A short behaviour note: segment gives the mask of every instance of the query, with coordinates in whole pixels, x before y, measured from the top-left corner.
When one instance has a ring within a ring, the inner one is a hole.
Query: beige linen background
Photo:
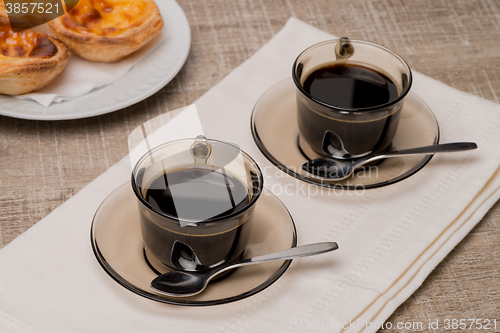
[[[336,35],[372,41],[389,47],[404,57],[412,68],[458,89],[498,102],[500,96],[500,3],[495,0],[421,0],[413,1],[391,0],[183,0],[178,2],[187,15],[192,31],[192,48],[186,64],[177,77],[157,94],[133,106],[104,116],[72,121],[52,122],[28,121],[0,116],[0,248],[6,245],[70,197],[128,153],[127,136],[136,126],[158,115],[192,103],[266,43],[285,23],[292,15],[312,25]],[[500,274],[498,270],[500,262],[500,206],[498,202],[481,222],[435,270],[416,293],[405,302],[388,320],[393,323],[451,319],[497,319],[500,330]],[[400,332],[396,328],[384,332]]]

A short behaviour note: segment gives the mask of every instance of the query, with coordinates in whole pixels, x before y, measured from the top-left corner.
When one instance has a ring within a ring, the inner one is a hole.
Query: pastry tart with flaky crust
[[[55,38],[42,33],[29,30],[25,30],[15,33],[11,29],[7,19],[0,15],[0,93],[11,95],[15,95],[27,93],[41,88],[53,80],[64,68],[70,56],[70,52],[64,44]]]
[[[114,62],[120,60],[139,49],[159,33],[163,26],[163,20],[158,8],[153,0],[80,0],[78,4],[69,12],[49,23],[51,29],[55,36],[62,41],[76,54],[88,60],[100,62]]]

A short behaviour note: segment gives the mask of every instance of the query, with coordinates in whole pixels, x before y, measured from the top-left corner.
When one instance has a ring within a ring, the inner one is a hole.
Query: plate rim
[[[179,15],[180,23],[186,32],[186,36],[182,36],[187,40],[183,44],[183,48],[181,53],[179,53],[178,62],[169,71],[169,75],[167,75],[155,85],[141,93],[137,96],[109,106],[105,106],[91,111],[73,113],[65,115],[60,113],[54,114],[20,114],[15,111],[4,110],[0,105],[0,115],[18,119],[44,121],[58,121],[82,119],[98,116],[118,111],[138,103],[155,94],[164,87],[177,75],[184,65],[189,55],[192,39],[190,25],[184,12],[178,3],[174,0],[168,0],[169,4],[165,5],[170,9],[175,8],[175,15]],[[102,91],[108,89],[117,82],[128,76],[133,71],[135,66],[157,52],[161,52],[161,47],[172,37],[169,35],[166,40],[135,65],[127,72],[116,80],[109,84],[103,87],[97,88],[88,93],[71,100],[63,101],[55,104],[60,105],[78,103],[80,99],[98,93],[102,94]],[[30,100],[19,100],[19,102],[36,103],[34,104],[39,105],[36,101]],[[11,99],[16,99],[15,97],[6,95],[0,95],[0,96]],[[50,109],[53,103],[44,109]],[[166,31],[167,35],[172,32]]]
[[[278,86],[292,80],[290,77],[281,80],[269,87],[258,99],[253,108],[250,120],[250,124],[253,140],[263,155],[279,170],[297,179],[316,186],[336,189],[339,185],[344,189],[354,191],[358,190],[359,185],[341,185],[335,183],[319,183],[293,171],[276,159],[265,146],[258,133],[255,122],[255,115],[257,107],[262,99],[272,90]],[[414,175],[417,173],[428,164],[434,155],[426,155],[422,160],[421,165],[403,174],[382,182],[367,185],[363,185],[363,189],[371,189],[383,187],[397,183]],[[435,115],[431,108],[419,97],[411,91],[407,94],[415,98],[427,108],[436,123],[437,133],[434,144],[438,144],[441,136],[439,124]]]
[[[138,295],[157,302],[174,305],[185,306],[210,306],[230,303],[244,299],[256,294],[266,289],[280,279],[282,275],[286,272],[293,260],[285,260],[283,264],[266,280],[262,283],[251,289],[238,295],[214,300],[202,301],[193,301],[180,298],[176,299],[170,298],[166,299],[164,295],[149,293],[137,287],[122,277],[105,259],[101,252],[94,236],[95,223],[97,214],[109,198],[128,185],[130,185],[130,182],[126,182],[115,189],[103,200],[97,209],[93,217],[90,229],[90,239],[94,255],[97,261],[106,273],[117,283],[128,290]],[[269,190],[264,187],[263,190],[279,202],[289,217],[292,228],[292,247],[297,246],[297,231],[295,222],[289,210],[280,199]]]

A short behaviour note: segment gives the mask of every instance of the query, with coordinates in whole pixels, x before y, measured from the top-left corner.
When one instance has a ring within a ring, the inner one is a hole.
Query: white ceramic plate
[[[189,53],[191,41],[190,27],[186,17],[180,6],[173,0],[156,0],[165,24],[164,29],[168,32],[169,38],[154,51],[143,59],[128,72],[112,84],[91,92],[76,99],[52,104],[46,108],[36,102],[28,100],[20,100],[10,96],[0,95],[0,115],[33,120],[63,120],[85,118],[100,115],[121,109],[141,101],[155,93],[171,81],[180,70],[185,62]]]

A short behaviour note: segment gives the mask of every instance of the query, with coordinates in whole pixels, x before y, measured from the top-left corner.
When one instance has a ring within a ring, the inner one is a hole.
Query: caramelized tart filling
[[[152,7],[151,3],[141,0],[80,0],[76,6],[70,12],[63,16],[62,23],[67,29],[83,34],[94,34],[100,36],[117,36],[129,29],[140,26],[152,13]]]
[[[25,30],[20,32],[15,33],[8,27],[0,27],[0,60],[8,60],[8,58],[34,57],[39,58],[48,59],[54,56],[58,52],[56,45],[44,34],[29,30]]]

